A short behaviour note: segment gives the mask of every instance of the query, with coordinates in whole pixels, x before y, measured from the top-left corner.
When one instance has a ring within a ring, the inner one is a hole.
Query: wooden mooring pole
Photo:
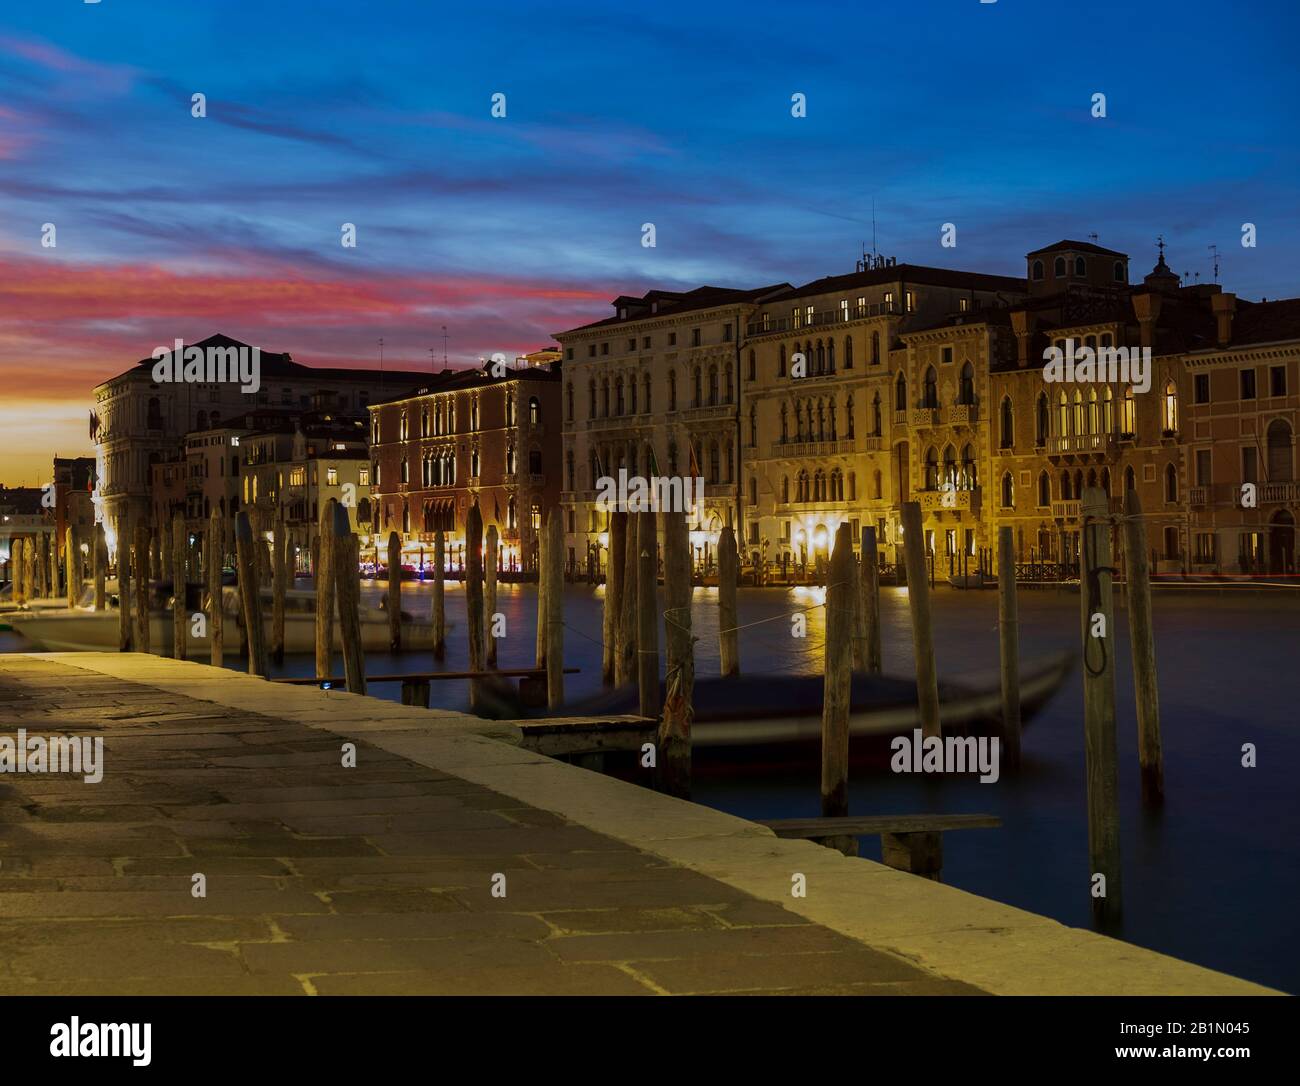
[[[401,648],[401,538],[396,531],[390,531],[387,544],[388,584],[387,606],[389,631],[389,646],[391,652],[399,652]]]
[[[483,530],[481,510],[476,499],[468,510],[465,533],[467,558],[464,586],[466,605],[469,671],[482,672],[485,666],[483,580]],[[470,710],[475,713],[481,708],[484,697],[482,680],[470,679]]]
[[[739,563],[735,536],[731,526],[724,526],[720,533],[718,548],[718,580],[720,673],[724,677],[738,676],[740,672],[738,637],[737,585],[739,570]]]
[[[495,524],[488,527],[486,535],[485,568],[485,619],[487,627],[486,650],[486,664],[489,669],[495,669],[497,665],[497,638],[495,634],[497,609],[497,579],[499,555],[498,530]]]
[[[999,532],[998,583],[999,605],[999,633],[1001,676],[1004,756],[1007,767],[1013,771],[1019,769],[1021,756],[1021,714],[1018,657],[1018,609],[1013,532],[1011,527],[1001,527]]]
[[[292,573],[288,568],[288,538],[283,505],[277,502],[271,547],[272,609],[271,636],[271,658],[277,665],[283,662],[285,647],[285,597]]]
[[[564,536],[561,511],[557,506],[548,513],[546,522],[547,544],[544,554],[548,567],[547,588],[546,639],[547,705],[553,709],[562,705],[564,700],[563,659]]]
[[[624,514],[627,518],[622,583],[622,593],[615,666],[615,684],[620,687],[637,681],[637,598],[639,589],[638,536],[640,529],[640,514]]]
[[[1137,715],[1142,800],[1145,806],[1158,807],[1164,803],[1164,774],[1149,565],[1147,558],[1147,535],[1138,494],[1130,489],[1125,496],[1124,536],[1127,565],[1126,593]]]
[[[205,570],[208,598],[208,631],[210,650],[210,665],[222,668],[224,661],[224,620],[222,575],[224,563],[224,525],[220,510],[213,508],[209,518],[206,539]]]
[[[879,561],[875,527],[869,525],[861,530],[861,554],[858,572],[858,590],[855,595],[856,602],[855,617],[854,669],[865,674],[880,674],[882,670],[882,650],[879,599]]]
[[[94,586],[94,611],[103,611],[106,606],[106,590],[105,582],[106,576],[107,554],[105,535],[102,521],[95,524],[92,539],[92,574]]]
[[[73,608],[76,604],[80,592],[81,578],[79,574],[79,555],[77,549],[77,538],[73,527],[69,526],[65,531],[64,570],[67,603],[69,608]]]
[[[186,527],[184,514],[178,510],[173,515],[170,536],[171,551],[170,564],[172,572],[173,602],[173,658],[185,661],[187,646],[186,641],[189,618],[186,596],[187,583],[186,566]]]
[[[937,679],[933,643],[929,585],[926,581],[926,556],[921,509],[918,502],[905,502],[902,506],[902,520],[904,535],[904,550],[916,669],[918,704],[924,738],[939,737],[941,733]]]
[[[124,513],[118,516],[117,527],[117,546],[115,560],[118,587],[119,619],[119,652],[128,652],[132,650],[132,615],[130,586],[131,576],[131,541],[129,517]]]
[[[335,499],[330,499],[321,510],[314,576],[316,603],[314,631],[315,673],[319,679],[333,675],[332,659],[334,632],[336,543],[333,528]]]
[[[657,770],[657,789],[685,800],[689,798],[691,787],[691,733],[693,718],[694,663],[690,605],[692,597],[691,558],[687,520],[684,512],[663,513],[666,650],[667,654],[666,697],[658,733]]]
[[[26,547],[24,538],[14,538],[11,544],[10,560],[12,589],[11,594],[13,602],[17,605],[22,605],[25,601],[24,576],[25,551]]]
[[[826,631],[824,641],[824,689],[821,740],[821,809],[823,817],[845,817],[848,813],[849,730],[854,600],[859,591],[851,525],[844,521],[837,530],[829,569],[825,609]],[[819,838],[821,843],[850,855],[857,855],[857,842],[854,836]]]
[[[609,514],[608,533],[609,540],[603,608],[602,643],[602,682],[606,685],[614,685],[616,676],[616,660],[622,608],[628,522],[627,512],[616,511]]]
[[[365,662],[359,618],[360,583],[359,558],[359,537],[353,533],[347,508],[335,502],[332,511],[332,536],[335,594],[337,601],[347,687],[349,692],[365,695],[366,691]]]
[[[445,642],[446,630],[445,607],[445,568],[446,558],[445,537],[443,529],[439,529],[435,532],[434,549],[434,568],[432,610],[431,614],[433,643],[433,657],[435,661],[445,660]]]
[[[1122,896],[1118,804],[1118,781],[1114,675],[1113,608],[1109,504],[1104,490],[1087,486],[1082,496],[1081,612],[1089,855],[1093,920],[1101,928],[1117,926],[1122,917]]]
[[[259,587],[257,547],[248,513],[243,509],[236,514],[235,532],[237,568],[243,625],[248,645],[248,674],[266,677],[269,670]]]
[[[657,597],[657,547],[656,514],[652,512],[635,513],[638,522],[636,548],[638,578],[637,583],[637,605],[636,672],[639,696],[639,711],[641,716],[657,720],[660,712],[659,692],[658,628],[659,616]]]
[[[135,581],[133,592],[135,607],[135,617],[133,643],[136,652],[151,652],[150,635],[150,553],[151,541],[148,526],[142,521],[135,526]],[[153,541],[155,555],[157,554],[155,537]]]

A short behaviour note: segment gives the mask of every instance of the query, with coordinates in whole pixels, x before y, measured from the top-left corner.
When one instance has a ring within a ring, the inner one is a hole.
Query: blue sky
[[[222,330],[314,362],[373,362],[380,335],[391,361],[426,365],[446,323],[453,362],[543,344],[550,332],[608,314],[612,296],[645,288],[805,280],[849,270],[870,234],[874,198],[880,251],[906,261],[1021,275],[1024,252],[1063,237],[1088,237],[1130,253],[1139,274],[1154,262],[1154,236],[1164,234],[1174,270],[1212,278],[1209,244],[1219,244],[1225,287],[1249,298],[1297,295],[1300,17],[1291,3],[917,0],[913,3],[588,5],[305,2],[49,2],[0,11],[0,359],[44,360],[52,377],[29,394],[51,426],[84,419],[90,386],[165,341]],[[1258,248],[1240,247],[1241,223],[1258,224]],[[357,249],[339,246],[341,223],[357,224]],[[57,224],[58,248],[40,248],[43,222]],[[957,248],[939,247],[942,223],[957,224]],[[207,95],[208,117],[190,117],[191,93]],[[657,248],[641,247],[641,223],[656,224]],[[491,95],[507,95],[507,117],[491,118]],[[1093,93],[1107,95],[1107,118],[1090,116]],[[793,93],[807,95],[807,117],[791,117]]]

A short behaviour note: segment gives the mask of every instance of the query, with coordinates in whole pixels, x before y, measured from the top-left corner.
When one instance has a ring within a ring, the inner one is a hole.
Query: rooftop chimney
[[[1231,342],[1233,321],[1236,307],[1236,295],[1231,293],[1221,293],[1212,296],[1211,300],[1217,323],[1217,342],[1220,347],[1226,346]]]

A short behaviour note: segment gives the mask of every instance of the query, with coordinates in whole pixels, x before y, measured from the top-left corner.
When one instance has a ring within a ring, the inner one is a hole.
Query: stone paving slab
[[[353,993],[622,994],[839,990],[848,993],[977,992],[888,952],[874,950],[786,909],[463,776],[409,759],[431,751],[427,719],[391,721],[376,703],[349,740],[357,745],[357,768],[341,766],[341,739],[320,726],[342,720],[340,706],[267,714],[267,697],[249,698],[235,676],[244,707],[232,707],[75,667],[52,656],[0,656],[0,734],[100,736],[104,741],[104,778],[98,785],[59,775],[0,775],[0,993],[333,994]],[[531,763],[536,756],[477,734],[470,721],[446,765]],[[206,897],[190,894],[195,872],[206,877]],[[493,875],[505,877],[505,897],[493,896]],[[369,741],[385,735],[389,750]],[[687,821],[669,832],[691,832]]]
[[[68,653],[0,656],[0,730],[104,735],[108,767],[99,786],[57,777],[0,776],[0,992],[460,993],[1119,994],[1269,994],[1254,984],[806,842],[778,839],[764,827],[528,751],[519,726],[347,694],[271,684],[241,674],[139,654]],[[190,874],[208,876],[208,900],[189,899]],[[356,743],[358,768],[340,768],[342,743]],[[505,875],[506,897],[493,897],[492,878]],[[795,873],[807,884],[806,897],[791,897]],[[77,966],[88,953],[99,955],[93,969]]]

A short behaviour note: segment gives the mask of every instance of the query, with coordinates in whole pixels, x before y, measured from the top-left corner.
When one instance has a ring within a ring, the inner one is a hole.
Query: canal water
[[[1116,654],[1125,940],[1292,992],[1300,991],[1300,953],[1293,929],[1300,894],[1297,694],[1300,690],[1300,595],[1156,593],[1155,610],[1167,800],[1159,814],[1141,808],[1132,681],[1124,613],[1120,607],[1111,648]],[[1081,680],[1077,667],[1062,689],[1025,729],[1022,773],[983,785],[975,778],[892,774],[886,765],[853,769],[850,784],[850,813],[972,812],[999,815],[1002,828],[946,833],[943,878],[949,884],[1083,928],[1090,924]],[[816,589],[740,590],[741,671],[756,673],[820,673],[825,616]],[[820,814],[816,765],[751,764],[742,772],[701,772],[694,784],[694,800],[753,820]],[[942,680],[997,684],[997,593],[940,589],[933,596],[937,662]],[[1068,590],[1047,589],[1020,592],[1022,667],[1079,646],[1079,597]],[[572,585],[565,594],[566,664],[582,670],[566,678],[566,692],[575,699],[600,691],[601,589]],[[535,649],[535,587],[501,584],[498,608],[506,617],[506,637],[498,643],[500,667],[532,666]],[[906,590],[882,588],[883,664],[887,674],[912,675],[913,661]],[[716,590],[697,588],[692,601],[698,675],[717,674]],[[467,668],[463,591],[458,584],[447,585],[448,671]],[[369,672],[433,670],[427,653],[371,654]],[[434,682],[431,705],[466,709],[467,683]],[[431,586],[403,584],[403,608],[427,616]],[[279,674],[310,675],[310,657],[289,658]],[[790,615],[802,610],[807,616],[807,637],[793,638]],[[22,651],[22,638],[3,632],[0,651]],[[1242,767],[1244,743],[1256,745],[1257,767]],[[864,837],[861,854],[879,859],[879,841]],[[372,687],[379,696],[400,698],[397,683]],[[379,587],[367,584],[363,595],[377,599]]]

